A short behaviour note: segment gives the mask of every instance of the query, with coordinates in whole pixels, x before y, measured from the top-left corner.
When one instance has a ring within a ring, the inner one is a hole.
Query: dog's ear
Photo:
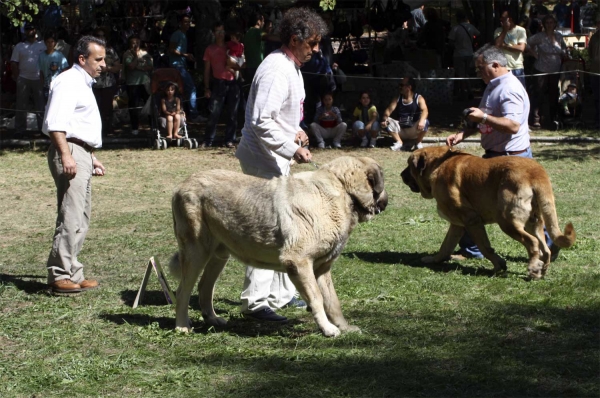
[[[424,171],[426,167],[426,157],[425,153],[422,153],[418,155],[420,156],[414,156],[413,154],[413,165],[418,172],[419,170],[419,174],[422,176]]]
[[[373,190],[378,196],[383,192],[384,188],[384,179],[383,172],[381,168],[378,164],[374,163],[370,165],[370,167],[367,172],[367,179]]]
[[[359,158],[347,156],[337,158],[321,167],[322,170],[327,170],[335,175],[344,186],[346,192],[350,195],[357,206],[367,213],[375,214],[378,208],[378,199],[385,195],[383,172],[378,164],[373,159],[366,157]]]

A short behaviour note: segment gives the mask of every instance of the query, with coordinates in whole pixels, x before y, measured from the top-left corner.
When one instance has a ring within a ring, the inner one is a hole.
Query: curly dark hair
[[[311,9],[301,7],[303,8],[291,8],[285,13],[279,27],[279,33],[282,43],[288,46],[293,35],[297,36],[299,40],[304,41],[314,35],[323,36],[328,33],[328,28],[321,16]]]

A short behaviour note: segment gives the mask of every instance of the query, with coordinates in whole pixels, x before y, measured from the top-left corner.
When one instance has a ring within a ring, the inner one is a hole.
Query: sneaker
[[[205,142],[204,141],[201,145],[200,143],[199,149],[207,149],[211,147],[212,145],[213,144],[209,144]]]
[[[324,142],[320,142],[319,144],[318,142],[317,148],[321,149],[325,149],[325,144]]]
[[[226,148],[235,148],[235,146],[233,142],[227,142],[225,145]]]
[[[393,151],[400,151],[403,145],[402,142],[396,142],[389,148]]]
[[[293,297],[287,304],[282,307],[283,308],[290,308],[290,307],[302,309],[307,308],[307,303],[303,300]]]
[[[131,134],[135,136],[137,136],[139,134],[139,130],[137,129],[135,129],[131,131]]]
[[[361,144],[360,146],[364,148],[366,148],[368,146],[368,142],[369,140],[367,136],[366,136],[362,138]]]
[[[421,149],[423,148],[423,144],[422,143],[418,143],[417,145],[416,143],[414,150]]]
[[[340,143],[334,143],[333,146],[334,149],[341,149],[342,147]]]
[[[482,259],[484,258],[483,254],[480,253],[482,252],[476,252],[470,251],[463,249],[462,248],[459,252],[460,255],[467,259]]]
[[[376,146],[376,138],[371,138],[370,140],[369,147],[371,148],[375,148]]]
[[[254,320],[259,321],[271,322],[282,323],[287,323],[287,318],[283,316],[277,314],[270,308],[264,308],[255,312],[247,313],[243,313],[244,317]]]
[[[197,115],[196,117],[188,119],[187,121],[193,123],[203,123],[207,121],[208,120],[207,118],[202,116],[203,115]]]
[[[560,250],[560,247],[559,247],[555,244],[553,242],[550,248],[551,256],[551,262],[554,262],[557,258],[559,254]]]

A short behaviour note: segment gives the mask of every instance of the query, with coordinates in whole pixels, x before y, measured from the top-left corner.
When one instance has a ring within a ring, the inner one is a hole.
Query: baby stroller
[[[582,76],[579,71],[585,70],[585,62],[582,58],[564,61],[561,68],[560,83],[560,90],[561,94],[558,100],[559,104],[558,111],[558,129],[567,127],[570,128],[583,128],[584,124],[582,120],[582,108],[584,89]]]
[[[166,149],[168,145],[168,140],[161,136],[161,133],[166,133],[166,126],[161,123],[161,100],[163,96],[164,88],[167,82],[175,82],[179,87],[179,95],[183,94],[183,82],[179,73],[175,68],[161,68],[154,71],[152,75],[151,84],[151,88],[152,94],[149,99],[150,103],[151,137],[151,145],[153,149]],[[177,134],[182,136],[182,138],[170,140],[172,146],[183,147],[190,149],[198,148],[198,143],[196,139],[189,139],[187,128],[185,120],[183,116],[179,130]]]

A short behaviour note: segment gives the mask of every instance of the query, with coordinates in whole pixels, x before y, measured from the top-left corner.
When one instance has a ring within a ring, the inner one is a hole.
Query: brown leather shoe
[[[83,291],[80,285],[71,281],[70,279],[63,279],[50,284],[49,285],[53,292],[60,293],[77,293]]]
[[[78,284],[81,286],[81,291],[88,290],[98,288],[99,284],[96,280],[84,280]]]

